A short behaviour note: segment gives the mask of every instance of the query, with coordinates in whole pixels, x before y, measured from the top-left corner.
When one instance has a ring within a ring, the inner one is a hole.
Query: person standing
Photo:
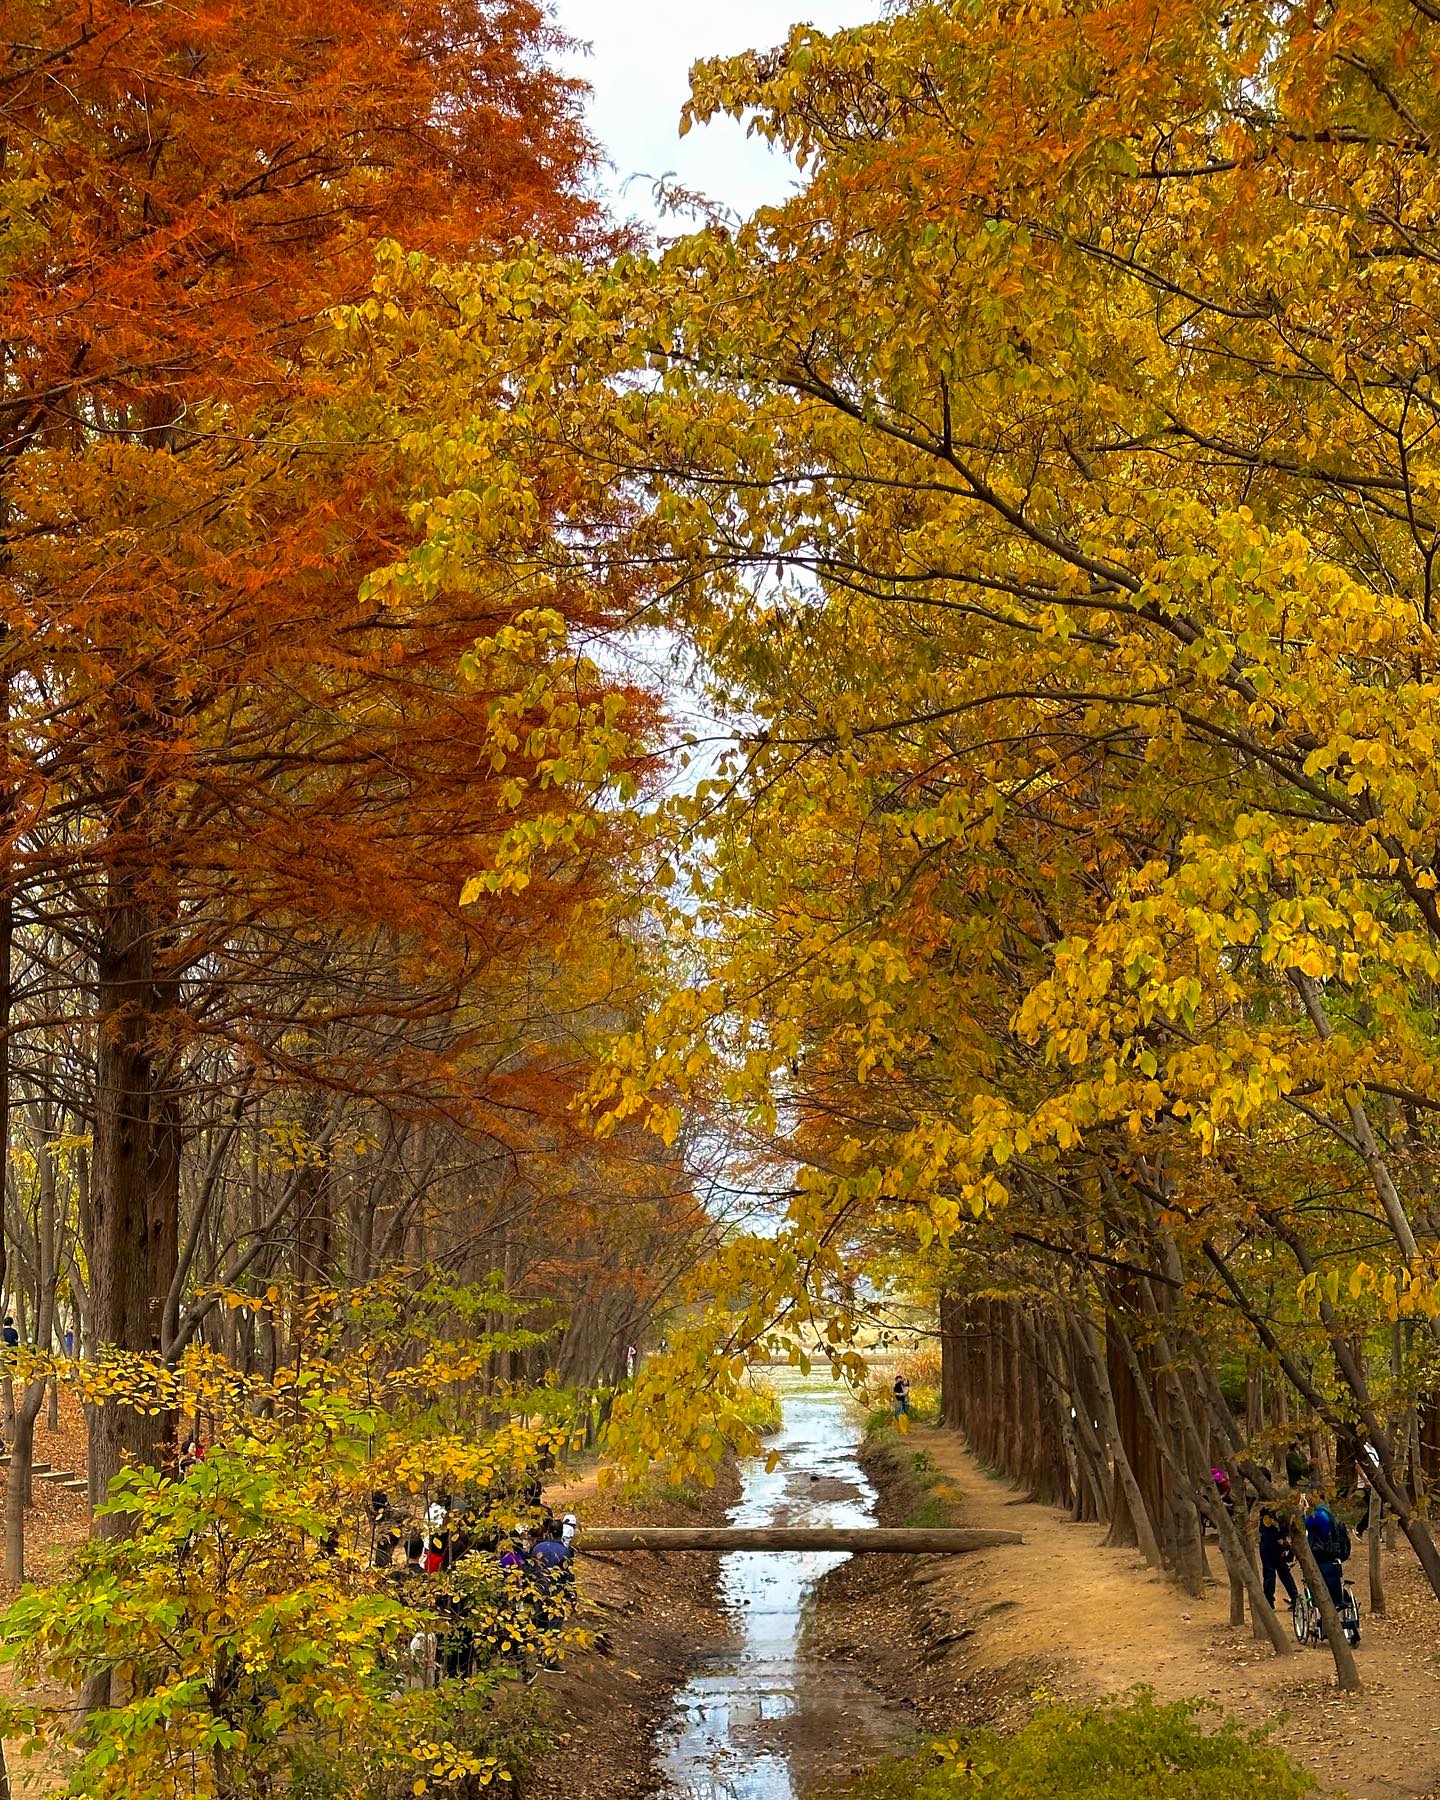
[[[536,1623],[542,1631],[553,1632],[560,1628],[573,1598],[574,1582],[571,1547],[563,1541],[563,1525],[552,1518],[545,1521],[539,1538],[532,1551],[532,1564],[535,1574],[536,1604]]]
[[[502,1578],[511,1593],[519,1593],[523,1587],[529,1572],[530,1564],[523,1529],[504,1541],[498,1560]]]
[[[377,1569],[388,1569],[392,1566],[395,1552],[400,1542],[400,1533],[394,1528],[393,1517],[387,1493],[376,1489],[370,1494],[366,1508],[371,1527],[373,1566]]]
[[[1263,1501],[1258,1516],[1258,1532],[1263,1592],[1268,1603],[1274,1608],[1277,1580],[1286,1593],[1292,1608],[1298,1600],[1298,1591],[1290,1566],[1293,1556],[1290,1540],[1289,1520],[1273,1501]],[[1265,1470],[1266,1480],[1271,1478]]]
[[[1348,1530],[1334,1515],[1321,1498],[1306,1512],[1304,1525],[1312,1552],[1337,1610],[1343,1606],[1343,1562],[1349,1558],[1351,1550]]]
[[[896,1416],[910,1417],[910,1384],[907,1377],[902,1373],[896,1376],[893,1386],[894,1410]]]
[[[1380,1468],[1379,1454],[1375,1446],[1367,1440],[1361,1444],[1362,1454],[1357,1461],[1360,1483],[1361,1508],[1354,1535],[1363,1539],[1370,1523],[1371,1495],[1375,1497],[1375,1515],[1377,1520],[1383,1516],[1383,1505],[1373,1478]]]

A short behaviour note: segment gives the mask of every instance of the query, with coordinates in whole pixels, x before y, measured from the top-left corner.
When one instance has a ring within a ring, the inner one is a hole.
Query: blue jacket
[[[562,1573],[565,1565],[569,1562],[571,1554],[569,1547],[560,1541],[552,1539],[542,1539],[533,1546],[531,1553],[532,1562],[547,1575]]]
[[[1317,1562],[1341,1560],[1336,1545],[1335,1521],[1327,1506],[1321,1505],[1305,1516],[1306,1534]]]

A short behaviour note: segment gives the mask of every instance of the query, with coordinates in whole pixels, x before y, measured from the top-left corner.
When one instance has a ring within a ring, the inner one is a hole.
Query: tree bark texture
[[[161,1349],[162,1311],[178,1255],[180,1140],[178,1108],[167,1087],[156,1039],[164,997],[156,977],[156,953],[164,928],[153,910],[112,894],[97,970],[96,1112],[91,1206],[91,1338],[97,1355],[109,1348],[144,1354]],[[126,1460],[157,1462],[174,1422],[113,1400],[96,1410],[91,1480],[98,1499]]]

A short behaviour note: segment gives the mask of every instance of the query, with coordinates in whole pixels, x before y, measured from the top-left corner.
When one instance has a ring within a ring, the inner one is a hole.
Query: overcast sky
[[[609,185],[617,210],[626,216],[654,220],[649,180],[670,173],[679,181],[742,214],[781,196],[795,177],[794,169],[760,140],[747,140],[741,127],[726,119],[678,138],[677,122],[688,91],[688,69],[697,58],[777,44],[797,20],[832,30],[878,16],[880,0],[554,0],[560,24],[572,37],[589,43],[592,52],[573,63],[593,88],[592,125],[615,166]]]

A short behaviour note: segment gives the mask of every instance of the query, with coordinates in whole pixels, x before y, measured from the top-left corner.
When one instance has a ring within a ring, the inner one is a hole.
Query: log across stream
[[[879,1756],[890,1741],[914,1733],[916,1721],[848,1664],[807,1655],[803,1628],[820,1577],[846,1560],[856,1535],[880,1535],[874,1521],[875,1491],[856,1458],[864,1423],[845,1391],[827,1378],[781,1371],[783,1426],[767,1447],[779,1454],[773,1472],[759,1459],[742,1464],[742,1492],[725,1529],[681,1532],[686,1547],[729,1550],[720,1563],[720,1592],[732,1622],[733,1641],[701,1662],[675,1700],[656,1747],[663,1794],[673,1800],[793,1800],[842,1740],[863,1761]],[[766,1547],[732,1550],[728,1529],[754,1544],[756,1532]],[[654,1531],[639,1528],[619,1534],[627,1539],[656,1538]],[[607,1542],[605,1552],[659,1546]],[[588,1534],[591,1549],[601,1549],[599,1530]]]
[[[727,1554],[740,1551],[805,1554],[840,1551],[850,1554],[897,1554],[954,1555],[1024,1542],[1020,1532],[953,1528],[862,1528],[822,1525],[750,1527],[733,1525],[721,1527],[601,1527],[584,1530],[575,1543],[578,1552],[702,1552]]]

